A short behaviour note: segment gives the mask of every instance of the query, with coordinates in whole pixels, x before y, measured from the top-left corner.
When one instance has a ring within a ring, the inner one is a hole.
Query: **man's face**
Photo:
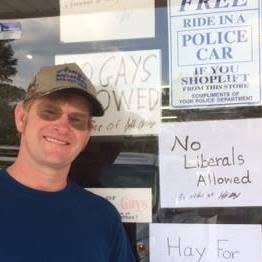
[[[33,100],[32,104],[26,107],[20,104],[16,110],[16,122],[18,131],[21,133],[21,138],[20,153],[24,154],[24,158],[33,164],[56,168],[70,167],[71,163],[84,148],[88,142],[90,137],[90,113],[88,107],[84,98],[77,96],[67,97],[66,100],[55,96],[50,95],[42,98]]]

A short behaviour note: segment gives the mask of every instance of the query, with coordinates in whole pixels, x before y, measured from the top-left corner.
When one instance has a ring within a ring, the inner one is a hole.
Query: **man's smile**
[[[49,142],[62,145],[69,145],[70,143],[66,141],[65,141],[55,138],[47,136],[44,136],[44,139]]]

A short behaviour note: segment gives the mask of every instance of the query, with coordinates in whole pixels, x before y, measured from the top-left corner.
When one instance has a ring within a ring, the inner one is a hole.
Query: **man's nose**
[[[68,132],[72,127],[70,124],[68,115],[67,114],[63,114],[60,118],[55,121],[55,126],[58,131],[59,129],[59,132],[64,133]]]

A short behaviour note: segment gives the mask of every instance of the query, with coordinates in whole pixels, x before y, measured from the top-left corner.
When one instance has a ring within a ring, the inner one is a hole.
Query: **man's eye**
[[[69,120],[72,126],[79,130],[84,130],[86,129],[88,125],[88,121],[87,117],[75,116],[69,116]]]
[[[85,119],[74,117],[70,117],[69,119],[70,123],[74,126],[85,126],[86,122]]]
[[[43,113],[50,114],[56,114],[57,112],[53,110],[47,109],[43,111],[45,112]]]
[[[59,118],[61,114],[55,110],[49,109],[43,109],[45,110],[40,110],[39,113],[40,118],[44,119],[45,120],[55,120]]]
[[[73,122],[78,123],[82,121],[83,121],[83,119],[75,117],[70,117],[70,121]]]

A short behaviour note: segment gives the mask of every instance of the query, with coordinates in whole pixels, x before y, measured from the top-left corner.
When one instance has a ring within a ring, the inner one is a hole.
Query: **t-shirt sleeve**
[[[110,259],[110,262],[135,262],[135,258],[128,238],[124,229],[123,225],[119,220],[114,229],[114,236],[112,240],[112,247]]]

